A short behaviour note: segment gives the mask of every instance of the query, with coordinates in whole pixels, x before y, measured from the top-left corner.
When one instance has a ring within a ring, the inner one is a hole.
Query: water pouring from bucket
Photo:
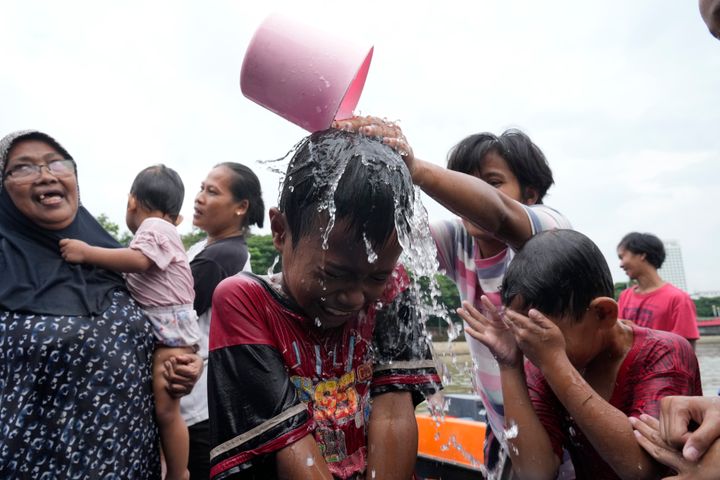
[[[295,20],[278,14],[270,16],[260,25],[249,44],[243,62],[240,78],[241,90],[246,97],[310,132],[328,129],[334,120],[351,117],[361,95],[369,69],[373,53],[373,47],[356,45],[343,38],[301,23]]]

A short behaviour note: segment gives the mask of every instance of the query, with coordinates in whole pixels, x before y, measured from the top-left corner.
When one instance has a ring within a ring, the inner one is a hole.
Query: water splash
[[[279,254],[277,257],[276,255],[270,267],[268,268],[267,273],[268,276],[272,276],[274,272],[276,267],[278,264],[280,259]]]
[[[367,255],[367,259],[368,263],[372,264],[376,261],[378,257],[372,246],[372,245],[365,232],[363,232],[363,239],[365,244]]]
[[[503,432],[503,436],[505,440],[515,439],[518,435],[518,433],[519,429],[517,423],[513,422],[511,422],[509,426]]]

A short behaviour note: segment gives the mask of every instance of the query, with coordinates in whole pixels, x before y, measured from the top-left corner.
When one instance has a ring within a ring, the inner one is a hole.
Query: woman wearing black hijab
[[[92,245],[111,247],[120,246],[79,203],[76,165],[69,153],[51,137],[36,130],[12,133],[0,141],[0,339],[0,478],[94,478],[151,479],[160,477],[158,437],[153,415],[151,364],[154,341],[150,326],[137,304],[131,299],[119,274],[91,266],[66,263],[59,254],[58,241],[63,238],[78,238]]]

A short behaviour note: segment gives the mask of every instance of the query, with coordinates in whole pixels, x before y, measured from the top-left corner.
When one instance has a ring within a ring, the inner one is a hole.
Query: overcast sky
[[[123,226],[126,196],[136,172],[159,161],[177,169],[187,188],[182,231],[189,231],[193,197],[211,166],[221,161],[238,161],[254,168],[261,178],[267,206],[276,205],[278,178],[255,161],[283,156],[307,132],[246,99],[239,90],[239,73],[246,47],[257,26],[271,12],[286,12],[307,21],[340,29],[354,42],[376,48],[358,111],[399,120],[419,157],[444,165],[448,149],[468,134],[516,127],[526,131],[548,156],[556,181],[545,202],[566,214],[576,228],[591,237],[605,253],[616,281],[625,280],[615,255],[615,245],[625,233],[635,230],[651,232],[681,244],[689,291],[720,290],[720,219],[720,43],[709,35],[693,0],[607,0],[602,2],[511,0],[380,2],[263,1],[73,2],[31,2],[3,1],[0,35],[0,135],[22,128],[38,128],[56,137],[78,161],[82,200],[94,215],[104,213]],[[427,200],[431,219],[451,217],[443,208]]]

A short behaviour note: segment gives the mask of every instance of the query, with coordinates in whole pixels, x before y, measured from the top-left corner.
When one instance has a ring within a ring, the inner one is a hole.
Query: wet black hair
[[[516,129],[507,129],[499,137],[489,132],[481,133],[468,136],[452,148],[448,155],[447,169],[457,171],[475,176],[479,171],[486,155],[491,152],[495,152],[503,158],[512,172],[518,180],[524,199],[528,187],[534,189],[538,196],[536,203],[540,204],[547,191],[554,182],[552,172],[544,155],[538,146],[534,144],[524,132]]]
[[[657,269],[660,269],[666,257],[665,249],[662,241],[655,235],[648,233],[631,232],[624,236],[618,245],[618,248],[622,248],[636,254],[645,254],[645,260]]]
[[[384,246],[395,232],[395,211],[404,211],[411,215],[414,195],[411,177],[400,155],[378,139],[351,132],[330,129],[314,133],[300,142],[289,164],[282,187],[279,204],[280,211],[285,214],[295,247],[300,239],[314,229],[326,228],[320,221],[328,222],[327,212],[334,200],[336,225],[343,220],[346,229],[360,242],[365,237],[373,248]]]
[[[142,207],[150,211],[159,211],[168,216],[174,223],[179,215],[184,198],[184,185],[178,173],[174,170],[162,164],[158,164],[143,169],[136,177],[131,187],[130,193]]]
[[[234,162],[225,162],[216,165],[215,167],[225,167],[231,170],[234,174],[230,182],[230,189],[234,199],[237,203],[243,200],[248,200],[249,206],[241,227],[247,228],[251,225],[256,225],[261,229],[263,226],[265,213],[261,187],[259,180],[255,173],[248,167],[242,164]]]
[[[609,268],[603,255],[597,246],[586,236],[573,230],[552,230],[538,233],[528,241],[510,264],[502,283],[501,290],[503,304],[509,306],[518,296],[524,308],[535,308],[549,316],[561,316],[568,315],[576,320],[580,320],[592,301],[598,297],[613,297],[614,288]]]

